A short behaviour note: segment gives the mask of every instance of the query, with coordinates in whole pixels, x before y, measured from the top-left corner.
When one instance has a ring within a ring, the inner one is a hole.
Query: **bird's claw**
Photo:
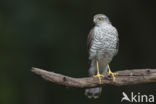
[[[105,76],[99,73],[96,74],[98,75],[94,75],[94,77],[98,77],[99,79],[100,85],[101,83],[101,77],[103,77]]]
[[[113,76],[112,77],[114,82],[116,78],[115,77],[117,74],[118,76],[118,73],[114,73],[110,71],[106,74]]]

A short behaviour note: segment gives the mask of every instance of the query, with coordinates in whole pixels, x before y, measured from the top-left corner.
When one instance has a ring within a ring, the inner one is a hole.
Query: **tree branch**
[[[147,83],[155,83],[156,81],[156,69],[138,69],[118,71],[116,72],[120,73],[116,76],[116,80],[113,82],[110,76],[103,78],[101,84],[99,84],[99,79],[97,78],[92,77],[84,78],[74,78],[59,74],[52,72],[46,71],[42,69],[36,68],[32,68],[32,72],[33,72],[43,77],[44,79],[56,84],[61,85],[68,87],[79,88],[88,88],[100,86],[112,85],[116,86],[131,85]]]

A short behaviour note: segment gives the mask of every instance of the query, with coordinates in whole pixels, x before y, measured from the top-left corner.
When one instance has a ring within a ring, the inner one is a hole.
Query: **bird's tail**
[[[95,88],[90,88],[85,90],[85,95],[89,97],[87,98],[92,98],[96,99],[100,97],[98,96],[100,96],[102,91],[102,87],[97,87]]]
[[[102,87],[97,87],[95,88],[90,88],[85,90],[85,95],[89,97],[87,98],[92,98],[96,99],[100,97],[98,96],[100,96],[102,91]],[[89,69],[90,76],[96,75],[97,73],[96,69],[96,65],[91,65]],[[100,74],[102,74],[106,76],[106,74],[108,70],[107,66],[105,65],[99,65],[101,70],[100,69]]]

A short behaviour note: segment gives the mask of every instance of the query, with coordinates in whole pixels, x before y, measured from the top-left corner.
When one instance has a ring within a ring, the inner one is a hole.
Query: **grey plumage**
[[[117,54],[118,50],[118,33],[115,27],[113,26],[112,25],[108,18],[108,17],[103,14],[98,14],[94,16],[93,21],[95,22],[95,26],[91,29],[89,34],[88,37],[88,42],[89,60],[90,61],[89,74],[91,76],[96,75],[97,72],[96,67],[96,61],[100,62],[99,63],[99,67],[100,71],[101,74],[106,75],[107,71],[108,71],[107,64],[109,64],[114,56]],[[84,94],[90,98],[98,98],[100,96],[102,89],[101,87],[96,87],[98,88],[94,88],[86,89]]]

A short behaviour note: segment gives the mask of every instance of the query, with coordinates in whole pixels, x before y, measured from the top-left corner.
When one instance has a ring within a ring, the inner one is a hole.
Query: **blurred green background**
[[[86,44],[87,36],[90,29],[93,25],[92,20],[93,15],[97,13],[102,13],[107,15],[110,19],[113,25],[118,29],[120,41],[120,47],[118,55],[112,60],[111,67],[113,71],[126,69],[143,68],[156,68],[156,18],[156,3],[149,0],[148,1],[138,0],[97,0],[93,1],[89,0],[20,0],[0,0],[0,77],[0,104],[81,104],[121,104],[122,91],[127,93],[134,92],[140,92],[143,94],[156,94],[156,84],[140,85],[120,87],[108,86],[103,88],[102,96],[97,100],[91,100],[84,96],[84,89],[64,88],[66,87],[55,85],[44,80],[41,77],[34,74],[30,71],[31,67],[37,67],[75,77],[84,77],[88,76],[88,56]]]

